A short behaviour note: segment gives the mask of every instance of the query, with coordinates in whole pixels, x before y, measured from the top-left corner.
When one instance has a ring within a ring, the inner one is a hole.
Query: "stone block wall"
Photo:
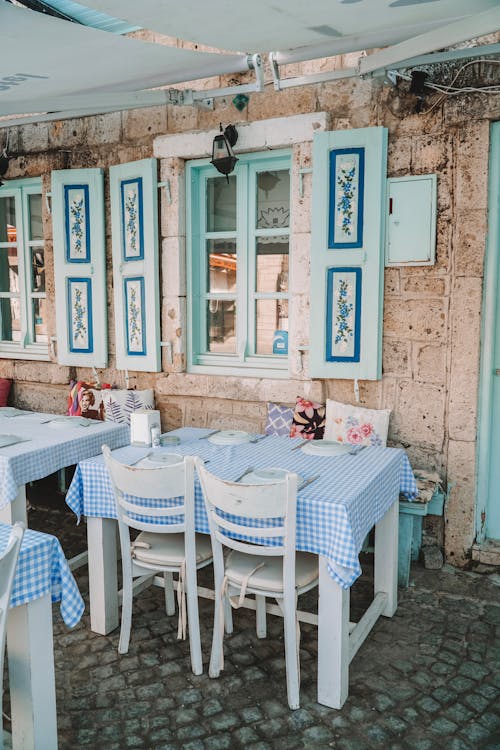
[[[360,382],[360,402],[372,408],[391,408],[390,444],[405,447],[414,466],[437,471],[453,485],[446,513],[446,556],[460,566],[467,561],[474,536],[475,469],[482,282],[487,216],[489,122],[500,116],[500,97],[475,95],[453,97],[421,115],[414,112],[414,99],[396,89],[383,87],[378,81],[353,78],[277,92],[268,86],[264,93],[251,95],[247,109],[238,114],[229,101],[217,100],[213,111],[168,106],[11,128],[11,144],[18,155],[10,161],[9,178],[43,176],[44,190],[49,190],[52,169],[108,166],[152,156],[164,136],[183,133],[187,153],[161,157],[159,179],[170,183],[170,199],[162,188],[160,197],[162,341],[171,341],[171,349],[164,347],[161,374],[130,373],[132,387],[154,388],[164,430],[185,424],[262,430],[268,400],[293,404],[297,394],[321,401],[329,397],[346,402],[355,401],[352,381],[311,381],[307,374],[307,354],[299,350],[308,344],[311,174],[302,174],[303,193],[299,193],[299,170],[311,167],[311,143],[303,140],[293,144],[291,254],[293,286],[291,290],[291,378],[280,380],[186,374],[186,307],[184,169],[193,133],[218,127],[220,120],[241,124],[300,114],[325,113],[330,129],[383,125],[389,129],[388,176],[435,173],[438,180],[437,260],[433,267],[388,268],[385,273],[383,380]],[[70,378],[92,379],[90,369],[59,367],[53,353],[47,362],[0,360],[0,375],[14,378],[13,400],[17,405],[63,413]],[[44,209],[49,307],[49,335],[55,335],[51,218]],[[113,309],[110,305],[110,368],[99,372],[102,381],[125,387],[124,373],[114,369]],[[106,174],[108,288],[112,301],[109,190]]]

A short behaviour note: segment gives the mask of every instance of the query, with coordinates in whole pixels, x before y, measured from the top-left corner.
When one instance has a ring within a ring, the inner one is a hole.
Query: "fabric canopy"
[[[248,70],[247,57],[242,55],[207,53],[150,43],[97,30],[15,6],[0,0],[0,41],[1,57],[0,80],[0,115],[47,111],[55,108],[50,101],[54,97],[69,97],[78,94],[104,94],[108,92],[133,92],[228,73],[236,73]]]
[[[330,56],[336,54],[336,41],[340,43],[339,52],[349,51],[345,39],[352,39],[350,50],[368,49],[404,40],[435,28],[498,6],[498,0],[307,0],[253,0],[249,2],[229,0],[202,0],[180,3],[174,0],[79,0],[86,6],[151,30],[225,50],[239,50],[247,53],[291,50],[299,47],[331,44]]]

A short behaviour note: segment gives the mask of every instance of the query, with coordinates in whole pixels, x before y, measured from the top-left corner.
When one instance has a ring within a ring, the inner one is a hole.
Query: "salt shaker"
[[[151,443],[153,448],[159,447],[160,445],[160,434],[161,432],[159,427],[155,426],[151,428]]]

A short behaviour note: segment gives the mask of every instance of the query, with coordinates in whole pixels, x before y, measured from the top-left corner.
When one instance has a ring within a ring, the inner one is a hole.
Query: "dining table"
[[[59,602],[60,616],[67,627],[72,628],[78,624],[84,611],[84,603],[57,538],[51,535],[27,529],[24,534],[16,567],[7,622],[7,654],[9,669],[10,706],[13,750],[57,750],[57,726],[52,603]],[[0,553],[6,548],[12,526],[0,522]]]
[[[158,466],[161,454],[195,455],[204,460],[209,471],[226,480],[244,480],[250,473],[279,468],[298,473],[296,546],[298,550],[314,553],[319,557],[319,598],[317,615],[305,613],[302,619],[318,626],[318,702],[339,709],[347,699],[349,664],[380,615],[392,618],[397,606],[398,500],[401,492],[410,500],[417,496],[416,482],[406,453],[399,448],[369,447],[326,452],[302,439],[277,436],[253,436],[237,444],[222,444],[209,430],[185,426],[169,433],[170,438],[179,439],[178,445],[156,448],[125,446],[113,451],[115,459],[128,464]],[[87,522],[91,630],[105,635],[118,626],[119,593],[117,571],[116,508],[110,479],[101,454],[80,462],[77,467],[65,501],[79,519],[85,515]],[[366,612],[356,624],[349,622],[349,590],[361,573],[359,556],[365,537],[375,526],[374,563],[374,597]],[[199,533],[210,533],[200,483],[195,479],[195,526]]]
[[[0,410],[0,521],[7,523],[23,522],[28,526],[26,496],[26,483],[38,480],[89,457],[100,453],[102,444],[107,443],[112,449],[127,444],[130,439],[130,430],[126,424],[31,411],[3,406]]]

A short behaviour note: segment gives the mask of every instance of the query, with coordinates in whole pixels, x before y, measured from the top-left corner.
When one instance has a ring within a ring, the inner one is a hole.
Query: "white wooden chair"
[[[209,672],[210,677],[218,677],[223,666],[224,598],[237,594],[238,600],[231,599],[231,604],[236,607],[243,605],[246,593],[255,595],[258,622],[257,629],[265,636],[265,597],[275,598],[283,613],[288,702],[291,709],[299,709],[299,690],[300,680],[299,647],[300,632],[297,617],[297,596],[318,585],[318,556],[295,551],[297,474],[287,474],[284,480],[272,484],[248,485],[224,481],[209,473],[198,460],[197,469],[201,481],[209,523],[214,561],[215,595],[214,630]],[[244,541],[241,537],[266,539],[266,544],[256,544]],[[224,556],[223,548],[230,548],[231,554]],[[264,523],[264,528],[255,528],[256,522]]]
[[[0,750],[3,750],[2,712],[3,698],[2,682],[3,678],[5,644],[8,612],[13,585],[17,561],[25,529],[24,523],[18,522],[12,528],[6,548],[0,555]]]
[[[197,569],[204,567],[212,562],[210,540],[207,535],[195,534],[194,515],[194,458],[186,456],[182,462],[170,466],[149,468],[124,465],[114,459],[108,446],[103,445],[102,449],[111,479],[116,501],[122,561],[123,581],[121,628],[118,651],[123,654],[128,652],[132,615],[133,579],[141,577],[145,580],[156,573],[163,573],[165,590],[165,602],[167,615],[175,614],[175,606],[172,573],[178,574],[177,593],[179,608],[179,625],[178,638],[185,637],[186,601],[192,671],[198,675],[203,673],[199,623],[197,584]],[[129,528],[137,529],[141,532],[131,544]],[[145,501],[166,501],[149,504],[154,507],[145,507]],[[175,503],[167,502],[178,497]]]

